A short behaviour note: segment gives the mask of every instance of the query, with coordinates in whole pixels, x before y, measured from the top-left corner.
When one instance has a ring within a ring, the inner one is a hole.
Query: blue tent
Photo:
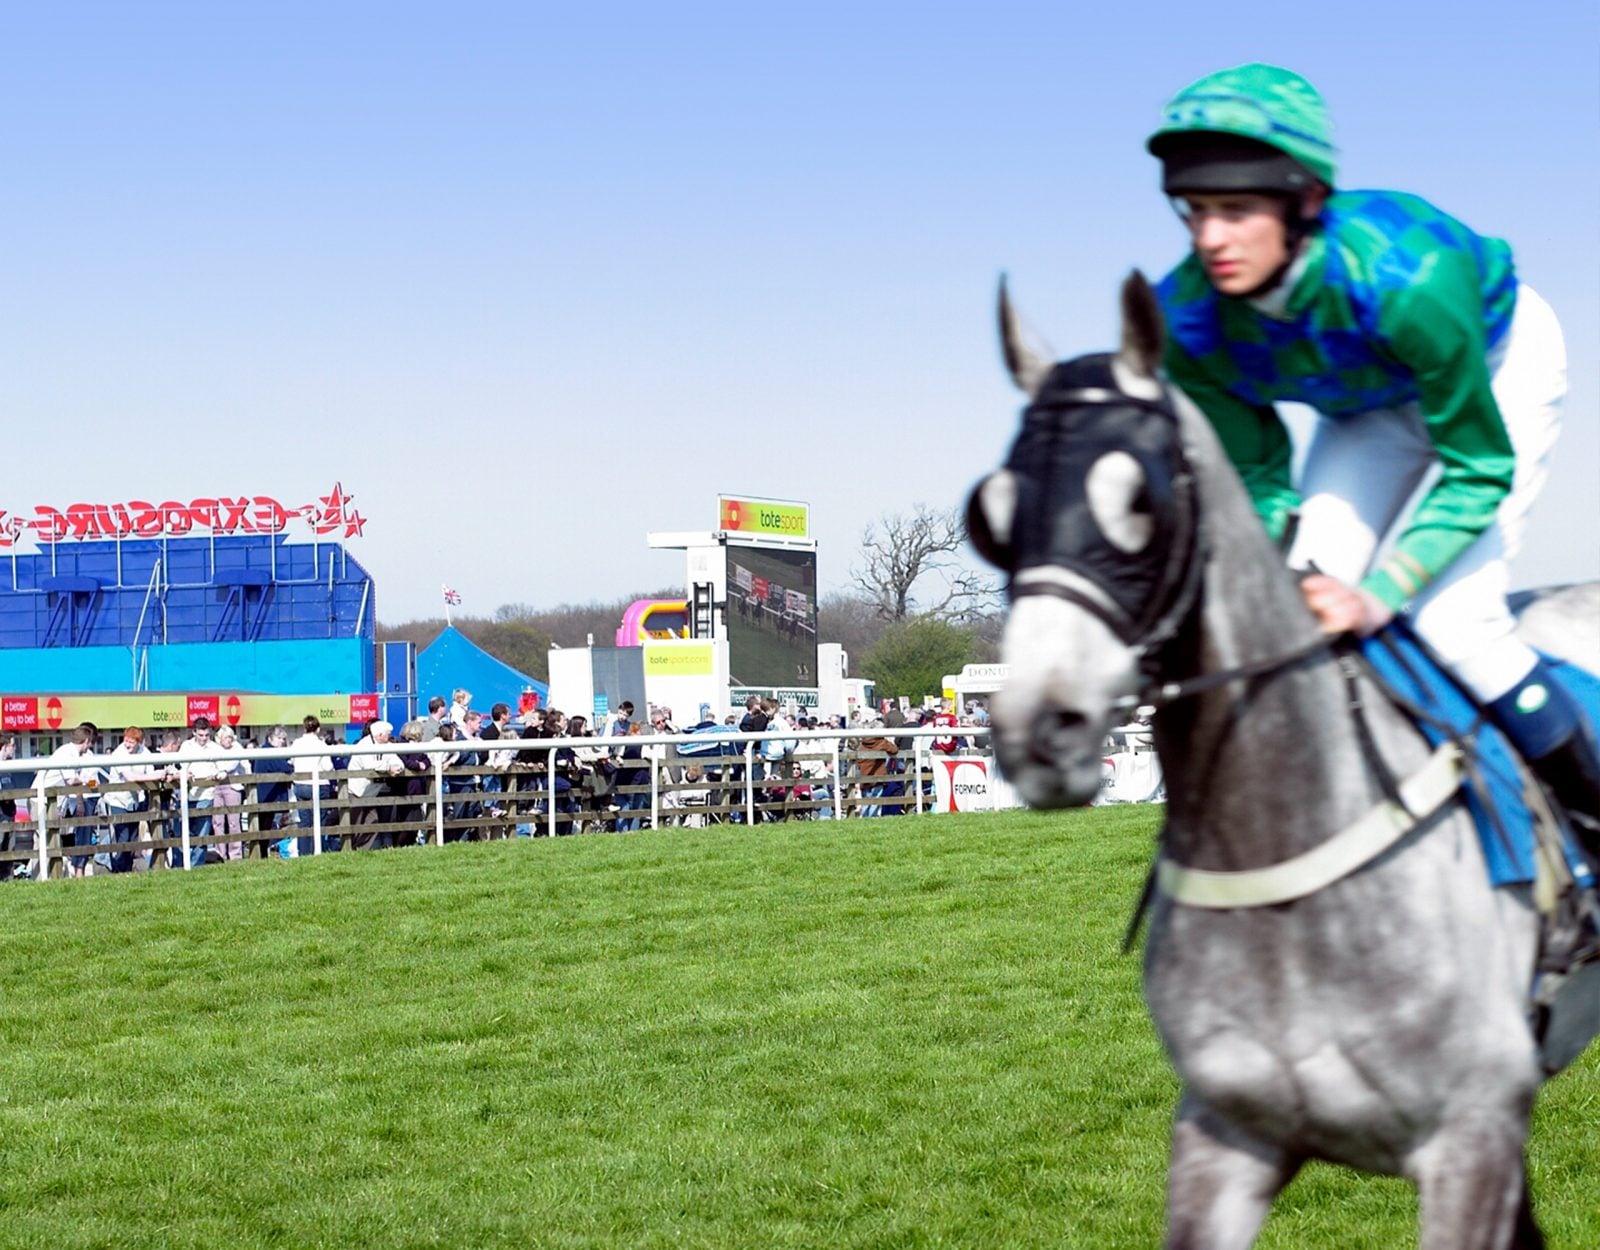
[[[496,659],[452,626],[447,628],[416,657],[418,712],[426,708],[428,699],[437,694],[450,700],[453,689],[464,688],[472,692],[472,706],[486,714],[494,703],[506,702],[515,714],[521,693],[531,688],[538,696],[541,707],[548,703],[548,685]]]

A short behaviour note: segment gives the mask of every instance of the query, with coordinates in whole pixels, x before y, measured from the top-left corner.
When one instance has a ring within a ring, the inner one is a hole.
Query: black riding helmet
[[[1166,106],[1161,127],[1147,140],[1146,148],[1162,162],[1162,187],[1167,195],[1247,193],[1271,196],[1279,202],[1291,260],[1313,224],[1304,217],[1305,196],[1319,186],[1332,189],[1336,175],[1335,151],[1325,104],[1316,89],[1300,75],[1277,66],[1254,63],[1210,74],[1182,90]],[[1266,293],[1281,282],[1289,267],[1287,262],[1242,299]]]
[[[1219,131],[1162,132],[1149,140],[1148,148],[1162,163],[1162,190],[1171,197],[1194,193],[1256,193],[1299,198],[1322,181],[1311,170],[1286,153],[1264,142]]]

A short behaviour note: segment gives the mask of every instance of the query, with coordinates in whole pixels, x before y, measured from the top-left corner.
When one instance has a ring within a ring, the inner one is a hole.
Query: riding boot
[[[1600,755],[1593,732],[1581,725],[1568,739],[1555,749],[1529,763],[1573,819],[1571,823],[1574,833],[1600,874]]]
[[[1489,704],[1489,711],[1531,767],[1571,817],[1573,832],[1593,864],[1600,872],[1600,755],[1592,728],[1586,722],[1581,708],[1562,686],[1551,679],[1542,661],[1513,689]]]

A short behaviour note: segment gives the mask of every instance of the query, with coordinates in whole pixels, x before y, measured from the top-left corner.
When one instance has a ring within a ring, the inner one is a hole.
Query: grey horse
[[[1406,784],[1437,772],[1438,756],[1410,723],[1332,656],[1204,416],[1159,377],[1163,330],[1153,292],[1137,273],[1124,285],[1121,351],[1053,365],[1027,342],[1001,286],[1002,339],[1011,374],[1032,401],[1007,466],[978,483],[968,507],[968,529],[977,548],[1010,575],[1011,603],[1003,649],[1012,674],[991,707],[1001,769],[1032,806],[1086,803],[1099,790],[1103,736],[1150,680],[1194,679],[1190,693],[1160,708],[1153,728],[1170,795],[1143,968],[1147,1006],[1184,1088],[1172,1137],[1166,1243],[1170,1250],[1231,1250],[1252,1245],[1274,1198],[1308,1158],[1411,1179],[1420,1192],[1422,1250],[1495,1250],[1540,1246],[1523,1164],[1531,1106],[1544,1076],[1526,1011],[1540,931],[1528,888],[1491,889],[1472,821],[1449,787],[1422,803],[1423,818],[1388,835],[1387,849],[1270,905],[1228,907],[1174,901],[1173,881],[1314,862],[1339,831],[1368,827],[1389,808],[1374,757]],[[1572,610],[1544,600],[1539,645],[1580,663],[1600,661],[1600,647],[1572,637]]]

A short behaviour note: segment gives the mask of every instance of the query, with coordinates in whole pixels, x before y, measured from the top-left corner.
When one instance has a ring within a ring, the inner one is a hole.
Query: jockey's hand
[[[1393,611],[1371,594],[1325,574],[1311,574],[1301,580],[1300,587],[1307,606],[1316,617],[1323,632],[1330,635],[1351,633],[1359,637],[1366,637],[1376,632],[1392,619]]]

